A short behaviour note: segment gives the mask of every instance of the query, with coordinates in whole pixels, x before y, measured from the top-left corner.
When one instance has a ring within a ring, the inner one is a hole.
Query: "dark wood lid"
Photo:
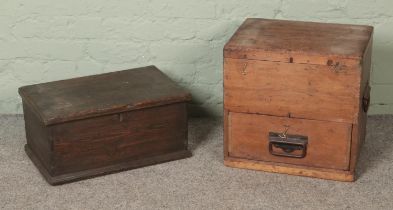
[[[266,19],[250,18],[245,21],[235,33],[225,46],[224,51],[224,57],[231,58],[244,58],[261,60],[284,61],[299,63],[305,63],[326,64],[326,60],[335,60],[335,58],[344,59],[352,59],[357,60],[361,59],[370,40],[373,31],[373,27],[369,26],[341,24],[323,23],[280,20],[272,20]],[[319,60],[321,57],[325,58],[322,62]]]
[[[153,66],[139,68],[77,78],[45,83],[26,86],[19,88],[19,92],[24,102],[31,106],[36,114],[41,117],[45,125],[55,124],[68,121],[121,112],[137,109],[187,101],[191,100],[191,95],[178,86],[159,70]]]

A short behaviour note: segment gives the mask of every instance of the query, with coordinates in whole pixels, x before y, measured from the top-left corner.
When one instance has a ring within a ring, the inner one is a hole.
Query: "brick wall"
[[[173,79],[192,92],[194,99],[192,109],[195,113],[221,115],[222,101],[222,49],[224,44],[246,17],[289,19],[373,25],[375,27],[372,81],[372,99],[371,114],[393,113],[393,2],[389,0],[251,0],[244,1],[234,0],[199,1],[181,0],[33,0],[0,0],[0,113],[21,113],[21,102],[17,92],[18,86],[42,82],[106,72],[153,64],[160,68]]]

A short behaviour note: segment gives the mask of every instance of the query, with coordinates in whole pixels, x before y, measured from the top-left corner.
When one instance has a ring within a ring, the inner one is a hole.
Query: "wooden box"
[[[192,156],[187,147],[187,121],[186,102],[191,99],[191,95],[180,88],[154,66],[140,68],[40,84],[21,87],[19,92],[23,100],[23,105],[27,142],[25,149],[28,155],[49,183],[54,185],[90,177]]]
[[[367,26],[261,19],[247,19],[236,32],[224,48],[224,161],[227,166],[344,181],[353,181],[356,164],[360,148],[365,138],[366,114],[368,108],[370,91],[369,82],[373,27]]]

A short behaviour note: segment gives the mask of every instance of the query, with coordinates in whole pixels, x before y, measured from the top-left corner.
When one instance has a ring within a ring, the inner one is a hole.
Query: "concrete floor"
[[[47,184],[25,154],[23,148],[25,141],[24,124],[22,116],[0,116],[0,209],[165,209],[393,209],[393,116],[375,116],[369,117],[366,143],[363,149],[358,168],[359,179],[354,183],[348,183],[285,175],[230,168],[223,166],[222,139],[222,122],[209,119],[191,119],[189,127],[190,146],[193,153],[193,157],[186,159],[105,176],[54,187]]]

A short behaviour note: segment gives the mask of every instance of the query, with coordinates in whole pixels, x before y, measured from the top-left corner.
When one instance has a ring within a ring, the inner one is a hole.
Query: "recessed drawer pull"
[[[280,156],[296,158],[303,158],[306,156],[307,150],[308,137],[307,136],[295,135],[287,134],[285,131],[285,134],[281,133],[269,132],[269,150],[270,154],[277,156]],[[282,152],[276,150],[280,149]]]

